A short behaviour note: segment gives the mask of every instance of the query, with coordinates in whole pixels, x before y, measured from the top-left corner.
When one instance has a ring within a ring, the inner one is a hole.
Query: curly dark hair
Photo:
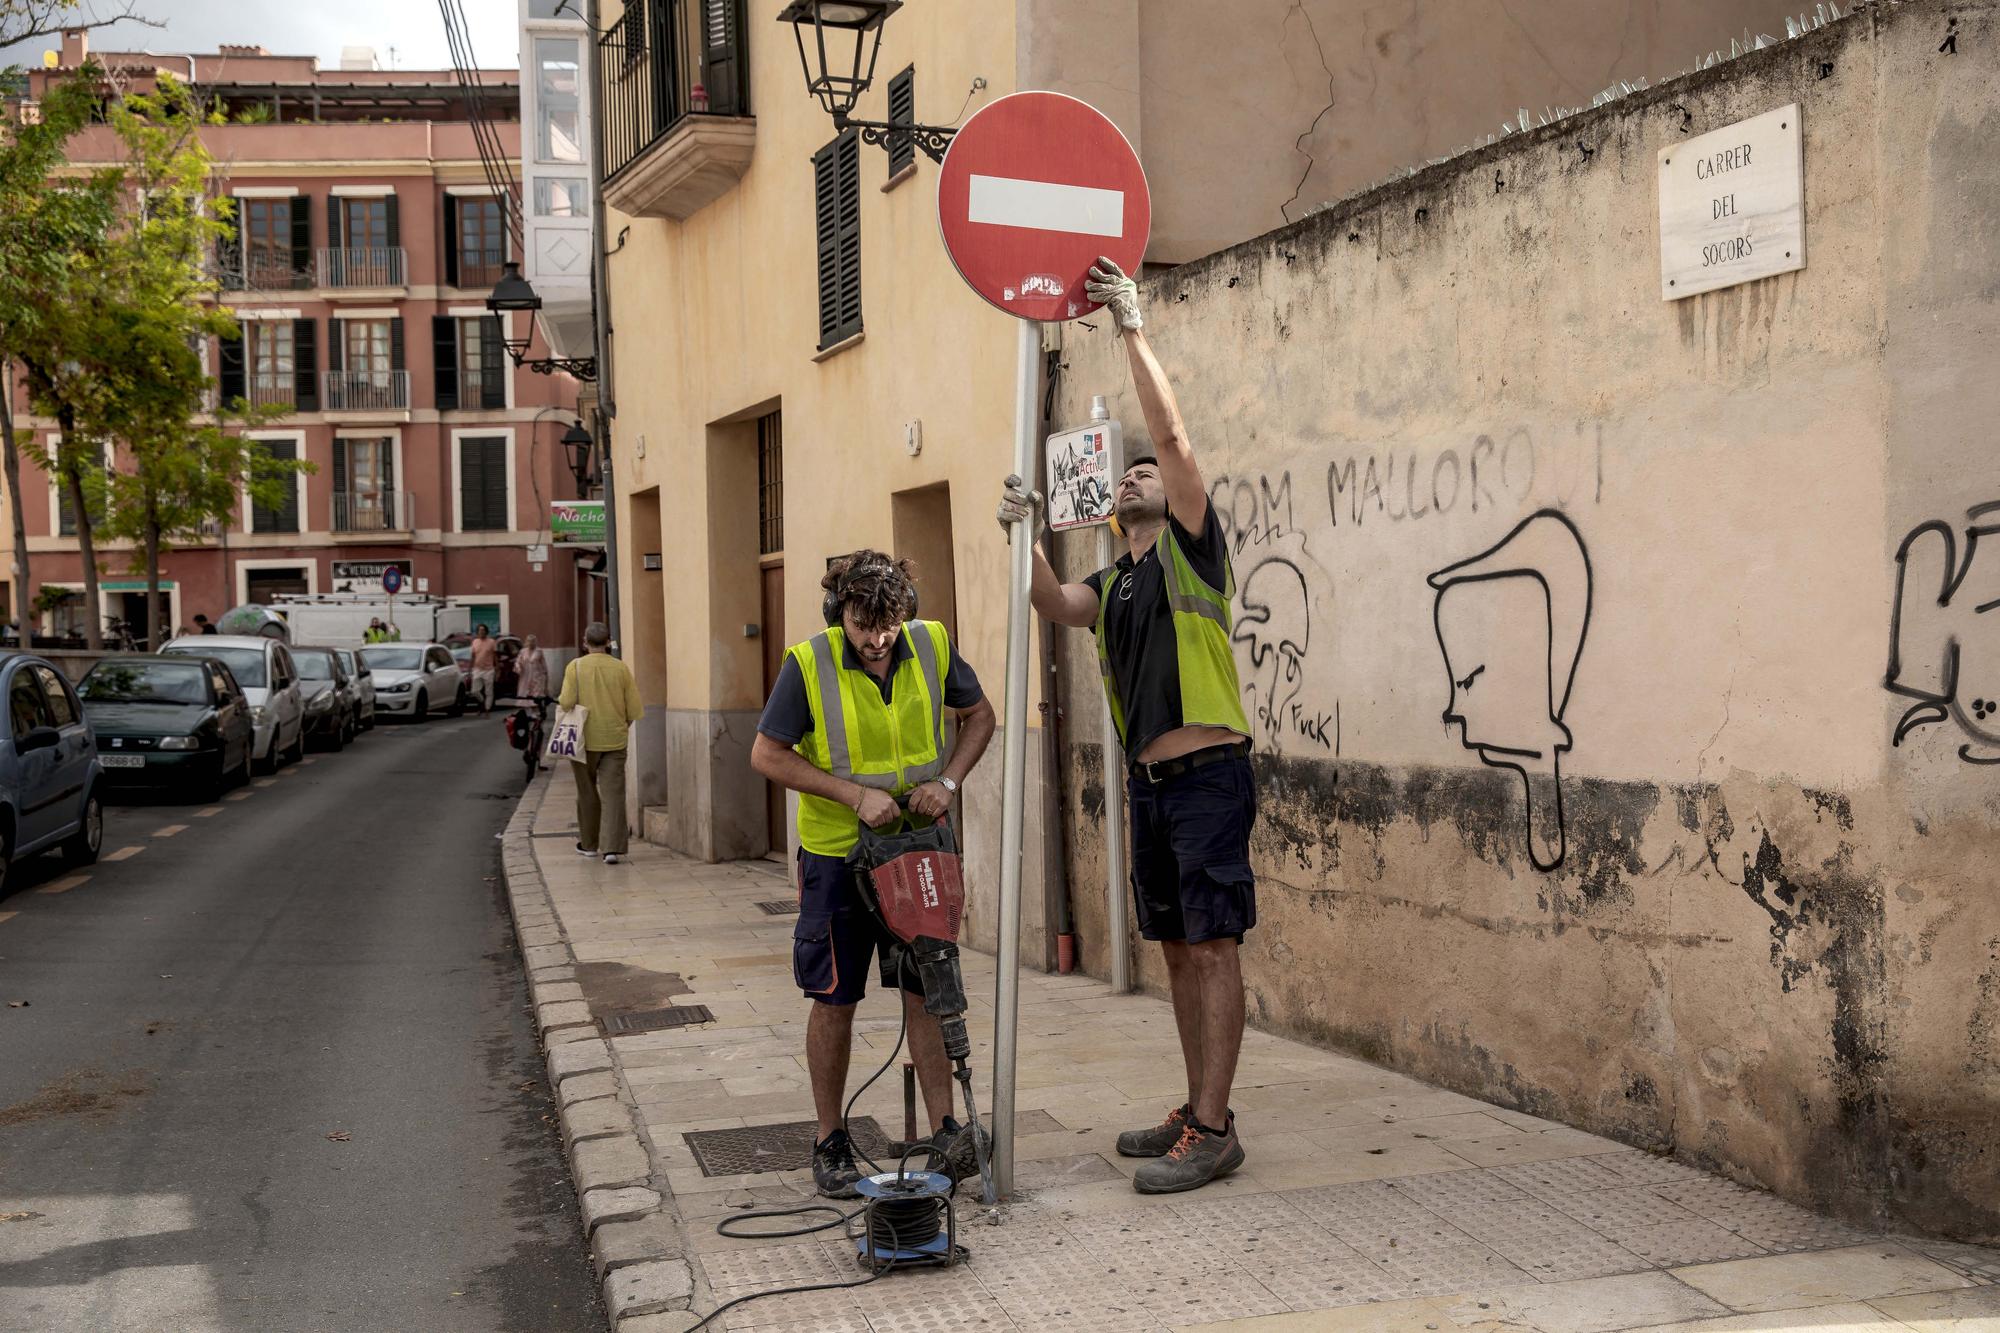
[[[865,629],[876,629],[898,623],[913,616],[917,606],[914,564],[910,560],[865,548],[831,561],[821,584],[839,609],[851,612],[857,625]]]

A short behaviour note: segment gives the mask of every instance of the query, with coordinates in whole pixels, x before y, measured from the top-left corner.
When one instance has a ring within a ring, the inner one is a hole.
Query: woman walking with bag
[[[630,727],[644,710],[631,669],[609,653],[609,629],[601,622],[592,622],[584,633],[585,655],[568,663],[558,702],[559,712],[550,745],[553,754],[571,731],[581,732],[571,757],[577,785],[579,855],[595,858],[601,850],[605,864],[617,864],[628,850],[625,780],[627,738]]]

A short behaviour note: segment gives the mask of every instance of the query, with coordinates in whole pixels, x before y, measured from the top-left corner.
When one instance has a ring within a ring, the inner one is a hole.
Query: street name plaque
[[[1806,262],[1800,109],[1794,103],[1659,150],[1659,227],[1662,299],[1670,301],[1803,268]]]

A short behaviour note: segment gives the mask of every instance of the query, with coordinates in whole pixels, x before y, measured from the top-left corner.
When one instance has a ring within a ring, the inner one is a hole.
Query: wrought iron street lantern
[[[899,142],[908,140],[940,164],[954,132],[953,128],[859,120],[850,115],[860,97],[872,84],[884,25],[889,16],[902,7],[902,0],[790,0],[778,19],[793,26],[807,87],[833,120],[837,132],[859,129],[863,141],[892,151]]]
[[[517,260],[503,263],[502,276],[486,300],[486,308],[500,319],[502,345],[516,367],[524,367],[538,374],[566,373],[582,381],[593,382],[597,379],[596,357],[568,358],[560,357],[529,359],[527,355],[532,345],[533,317],[541,311],[544,302],[522,275]],[[530,314],[526,334],[517,336],[512,331],[512,320],[508,317],[517,312]]]
[[[560,439],[567,454],[570,467],[580,493],[590,482],[595,450],[595,440],[580,421],[571,424]]]

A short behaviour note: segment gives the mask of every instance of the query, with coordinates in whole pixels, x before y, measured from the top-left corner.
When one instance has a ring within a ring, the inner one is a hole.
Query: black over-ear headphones
[[[844,570],[825,594],[822,607],[825,624],[829,627],[841,627],[842,613],[850,582],[855,577],[865,572],[893,568],[887,561],[874,562],[857,562]],[[915,619],[918,613],[918,593],[915,583],[910,582],[909,605],[906,619]]]

